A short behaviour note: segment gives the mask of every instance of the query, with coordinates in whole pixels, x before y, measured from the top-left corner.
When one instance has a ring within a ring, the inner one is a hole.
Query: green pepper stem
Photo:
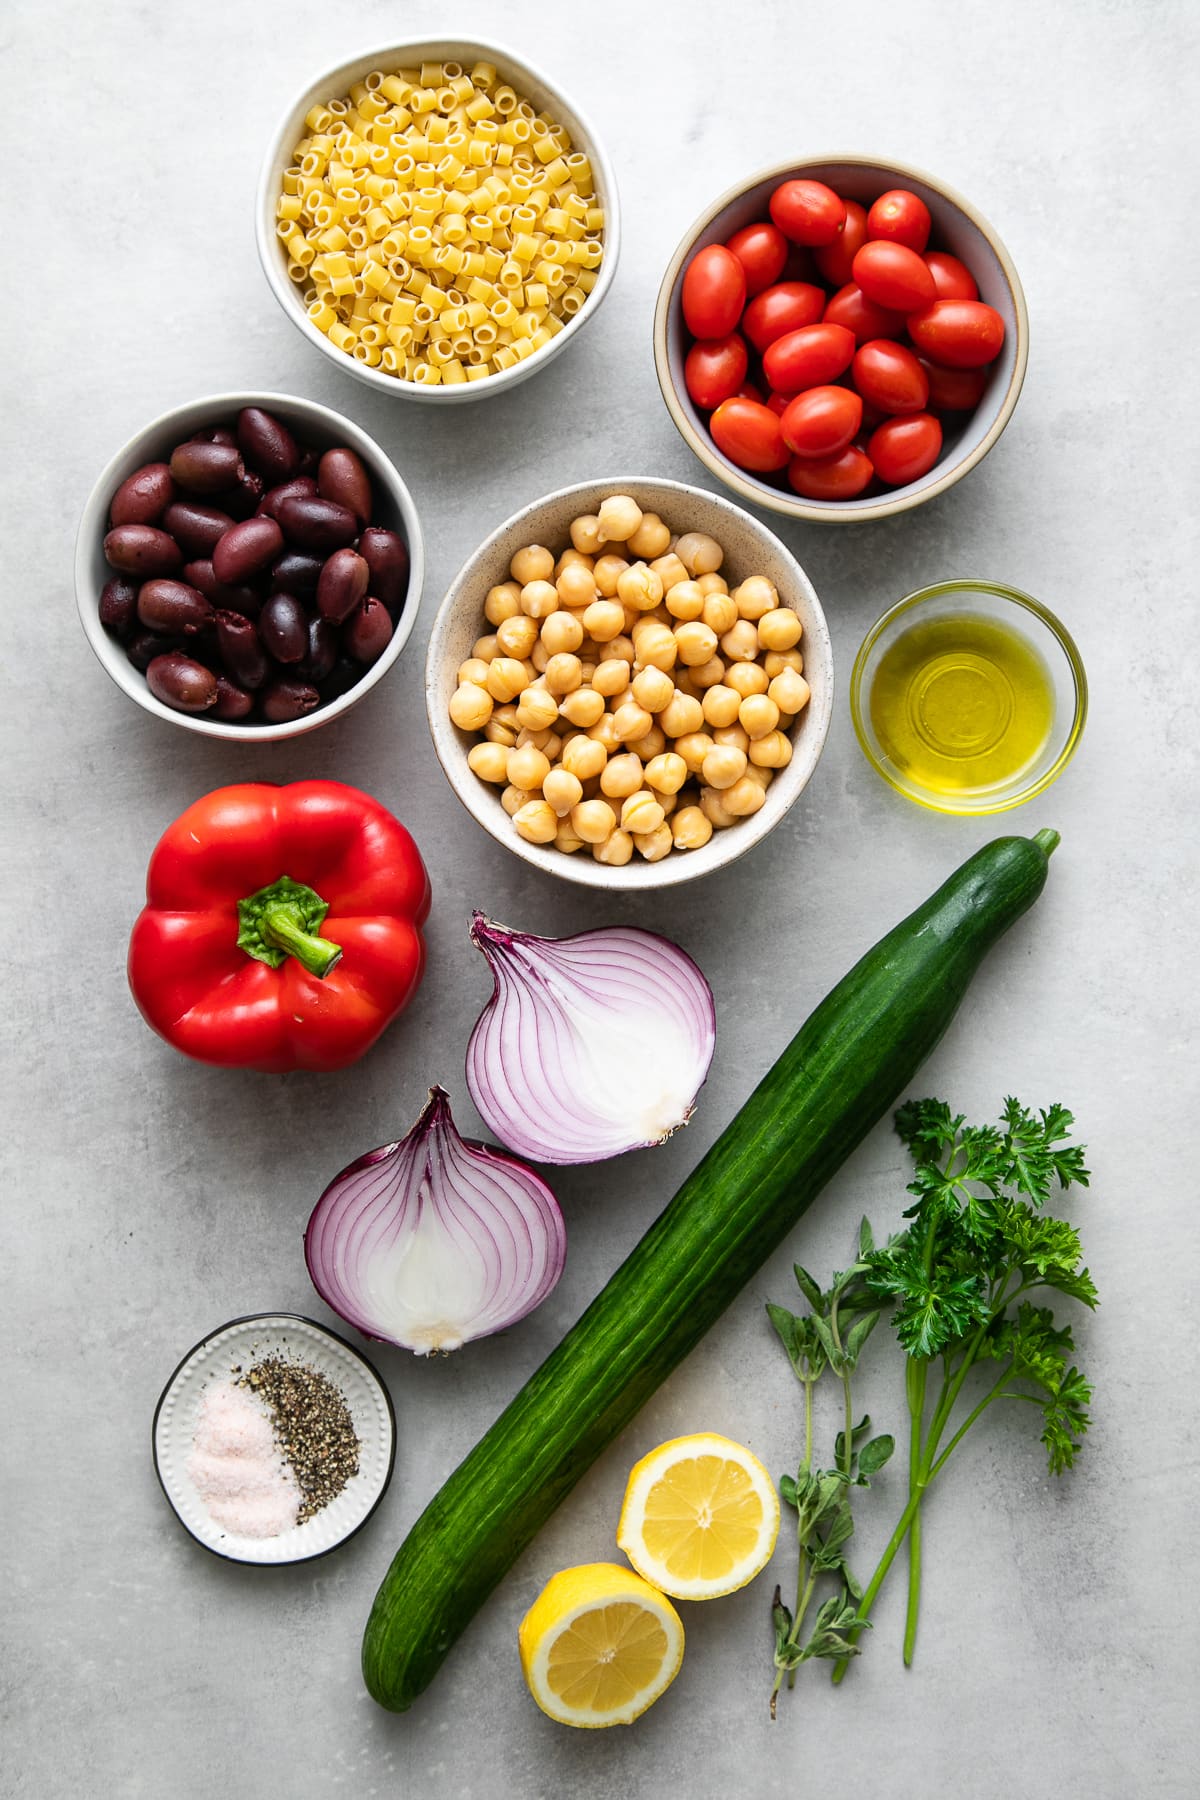
[[[325,977],[342,958],[342,947],[304,930],[298,909],[285,903],[266,907],[261,918],[261,930],[267,939],[296,958],[308,972],[319,978]]]

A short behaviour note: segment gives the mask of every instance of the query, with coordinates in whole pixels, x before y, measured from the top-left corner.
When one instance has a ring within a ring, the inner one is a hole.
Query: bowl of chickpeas
[[[455,793],[481,826],[527,863],[578,884],[607,889],[650,889],[693,879],[734,861],[773,831],[811,779],[826,740],[832,709],[832,654],[828,628],[814,587],[788,550],[764,525],[723,498],[683,483],[642,477],[620,477],[563,488],[526,506],[489,535],[456,576],[436,616],[426,663],[426,704],[435,750]]]
[[[489,397],[525,379],[561,353],[596,312],[612,282],[620,243],[616,180],[601,141],[576,106],[545,74],[501,47],[473,41],[432,39],[359,54],[313,79],[288,107],[266,152],[257,195],[256,234],[260,260],[276,300],[304,336],[340,368],[381,392],[440,405]]]

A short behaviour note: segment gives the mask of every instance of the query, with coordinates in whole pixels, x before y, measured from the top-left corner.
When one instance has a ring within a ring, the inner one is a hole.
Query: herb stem
[[[902,1514],[864,1593],[858,1609],[858,1624],[848,1635],[849,1642],[855,1643],[868,1619],[871,1608],[882,1584],[909,1531],[920,1505],[921,1496],[918,1492],[911,1498]],[[841,1682],[850,1661],[850,1657],[842,1657],[836,1663],[831,1677],[835,1685]]]

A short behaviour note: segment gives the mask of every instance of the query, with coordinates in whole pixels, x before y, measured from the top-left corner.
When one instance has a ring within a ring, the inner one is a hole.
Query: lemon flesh
[[[518,1634],[522,1667],[531,1694],[542,1711],[559,1722],[587,1729],[634,1722],[665,1690],[679,1670],[685,1637],[678,1615],[662,1594],[630,1570],[614,1564],[589,1564],[559,1572],[550,1580],[523,1620]]]
[[[709,1433],[676,1439],[647,1454],[631,1471],[616,1540],[639,1574],[666,1593],[682,1599],[707,1599],[732,1592],[754,1579],[772,1555],[779,1524],[779,1503],[774,1484],[764,1466],[744,1447],[716,1434]]]

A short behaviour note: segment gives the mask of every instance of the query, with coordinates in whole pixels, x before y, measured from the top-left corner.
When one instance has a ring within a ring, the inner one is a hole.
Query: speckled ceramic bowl
[[[1027,365],[1029,328],[1023,291],[1012,260],[993,227],[968,200],[936,178],[901,163],[841,155],[781,164],[749,178],[715,200],[687,230],[668,264],[658,295],[653,332],[655,362],[663,397],[680,434],[705,465],[743,499],[791,517],[827,523],[859,523],[896,514],[936,497],[973,470],[998,440],[1017,403]],[[866,206],[891,188],[907,188],[926,202],[933,219],[932,242],[962,259],[974,276],[982,299],[1000,312],[1006,327],[1005,345],[991,369],[984,394],[973,414],[947,418],[941,458],[925,476],[904,486],[852,500],[823,502],[805,499],[783,484],[738,468],[715,447],[705,417],[687,393],[682,369],[691,340],[683,321],[681,301],[682,273],[696,250],[725,241],[736,231],[768,216],[769,196],[782,181],[795,178],[817,179]]]
[[[618,196],[614,174],[602,142],[577,106],[544,73],[502,46],[458,39],[440,39],[394,45],[361,53],[318,75],[289,105],[265,153],[256,200],[256,239],[260,260],[271,290],[288,318],[309,342],[345,373],[390,396],[442,406],[468,403],[506,391],[538,372],[574,342],[580,330],[595,316],[612,283],[618,259],[620,232]],[[511,368],[470,383],[428,386],[401,380],[342,351],[310,320],[300,287],[289,278],[287,256],[276,229],[276,208],[283,172],[291,162],[293,148],[306,134],[305,117],[314,106],[346,95],[351,87],[374,71],[390,72],[399,68],[450,60],[469,70],[479,61],[491,62],[522,98],[553,116],[570,134],[573,146],[589,156],[598,200],[604,209],[603,256],[589,300],[548,344]]]
[[[431,634],[426,671],[426,706],[435,748],[450,784],[469,812],[498,842],[532,866],[569,881],[599,889],[636,892],[669,887],[727,866],[767,837],[806,788],[821,755],[830,722],[833,693],[832,647],[824,615],[812,583],[784,545],[762,524],[725,499],[683,483],[637,476],[617,476],[561,489],[527,505],[490,534],[457,574],[439,609]],[[700,530],[719,540],[726,554],[722,569],[731,586],[755,573],[772,580],[783,604],[794,607],[804,627],[800,647],[812,696],[792,731],[793,753],[789,766],[775,774],[760,812],[716,833],[702,849],[672,852],[657,863],[648,863],[636,854],[623,868],[601,864],[585,849],[572,854],[523,840],[502,807],[498,788],[479,779],[467,765],[467,753],[479,736],[454,727],[448,710],[458,668],[487,629],[482,607],[489,588],[509,578],[509,562],[519,548],[536,542],[558,552],[569,544],[568,526],[578,516],[595,512],[606,496],[632,494],[644,511],[655,511],[676,534]]]

